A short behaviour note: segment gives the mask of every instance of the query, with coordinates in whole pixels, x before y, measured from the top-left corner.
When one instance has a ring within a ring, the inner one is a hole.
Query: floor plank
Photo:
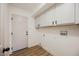
[[[41,47],[37,45],[35,46],[30,48],[26,48],[16,51],[15,51],[10,55],[13,56],[51,56],[51,54],[46,51]]]

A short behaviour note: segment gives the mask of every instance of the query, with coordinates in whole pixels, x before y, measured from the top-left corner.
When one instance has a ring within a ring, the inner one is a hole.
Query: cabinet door
[[[54,20],[55,22],[55,15],[56,9],[55,8],[57,7],[54,6],[46,12],[45,16],[46,20],[45,19],[46,25],[51,26],[51,25],[54,26],[55,24]]]
[[[39,25],[40,23],[40,26],[44,27],[42,26],[47,26],[54,25],[54,22],[55,18],[54,20],[55,14],[55,7],[52,7],[52,8],[48,10],[37,18],[36,21]]]
[[[76,3],[76,14],[75,18],[76,16],[75,23],[78,24],[79,24],[79,3]]]
[[[72,3],[61,3],[63,4],[58,4],[56,5],[56,9],[55,20],[57,20],[57,24],[61,24],[74,23],[74,4]]]

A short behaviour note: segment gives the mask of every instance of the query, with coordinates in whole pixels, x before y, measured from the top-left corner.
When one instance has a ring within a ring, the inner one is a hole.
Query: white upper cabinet
[[[74,4],[72,3],[63,3],[61,4],[57,4],[56,6],[56,10],[55,19],[57,23],[57,25],[66,24],[74,23]]]
[[[36,21],[36,25],[37,27],[39,23],[40,27],[49,26],[54,26],[54,22],[55,18],[54,15],[55,17],[55,7],[51,8],[53,9],[48,9],[50,10],[41,15],[34,21]]]
[[[78,24],[79,24],[79,3],[76,3],[76,10],[75,19],[75,23]]]
[[[40,25],[40,27],[44,27],[44,26],[70,25],[70,24],[75,24],[75,4],[74,3],[57,3],[57,4],[55,4],[54,6],[50,8],[48,10],[43,13],[39,17],[36,18],[36,26]],[[76,17],[79,18],[78,16],[79,16],[79,15]],[[77,10],[78,11],[79,9]],[[77,7],[78,8],[78,7]],[[79,14],[79,13],[78,14]],[[78,21],[79,21],[79,20]]]

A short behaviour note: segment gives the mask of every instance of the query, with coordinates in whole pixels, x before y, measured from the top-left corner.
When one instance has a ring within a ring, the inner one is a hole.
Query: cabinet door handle
[[[52,24],[54,24],[54,21],[52,21]]]
[[[55,24],[57,24],[57,20],[56,19]]]

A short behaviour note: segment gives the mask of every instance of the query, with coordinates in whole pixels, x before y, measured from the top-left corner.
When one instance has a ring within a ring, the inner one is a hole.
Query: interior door
[[[27,35],[27,27],[28,29],[27,24],[27,18],[23,16],[16,15],[12,15],[12,34],[11,32],[12,36],[13,40],[12,39],[13,47],[13,51],[19,50],[25,48],[26,48],[28,43],[27,42],[27,38],[28,40],[26,33]]]

